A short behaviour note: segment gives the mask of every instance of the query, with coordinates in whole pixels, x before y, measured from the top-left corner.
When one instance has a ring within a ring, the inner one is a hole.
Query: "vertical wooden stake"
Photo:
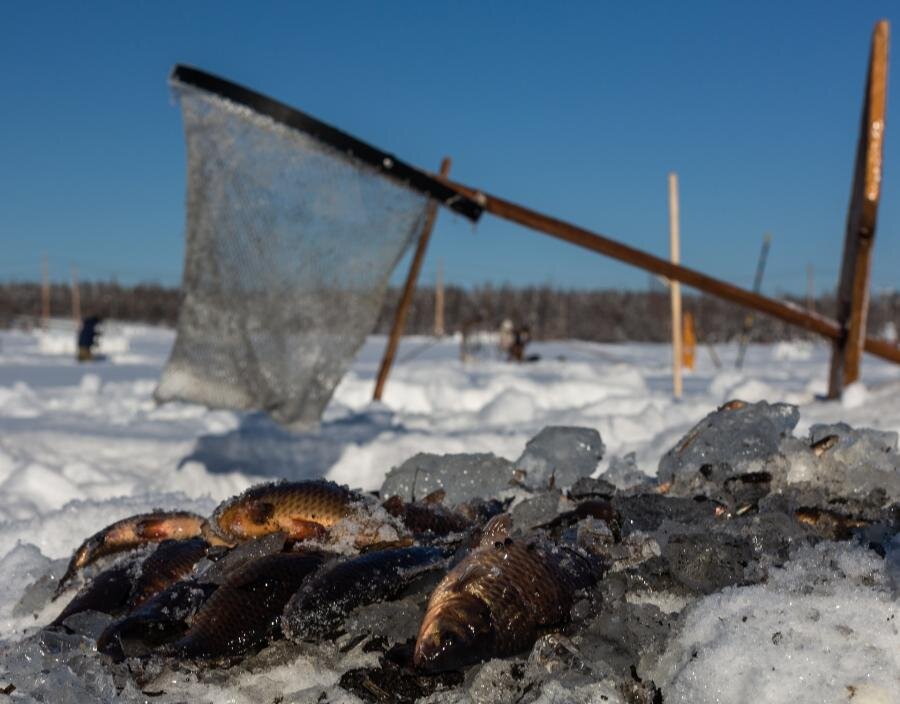
[[[847,222],[840,281],[838,286],[836,319],[842,330],[842,336],[834,342],[829,382],[829,398],[839,398],[844,387],[858,380],[866,330],[869,296],[869,280],[881,185],[886,98],[889,34],[889,22],[882,20],[876,24],[873,34],[870,58]]]
[[[437,338],[445,336],[445,295],[443,279],[443,269],[442,260],[438,260],[438,264],[436,276],[435,297],[435,311],[434,334]]]
[[[42,265],[42,304],[41,313],[42,327],[47,328],[50,315],[50,298],[48,257],[44,255]]]
[[[673,383],[673,392],[676,399],[680,399],[682,395],[682,323],[680,282],[670,279],[670,290],[672,325]],[[677,265],[680,261],[679,199],[678,190],[678,178],[676,173],[672,172],[668,176],[669,190],[670,250],[670,258],[672,263]]]
[[[437,204],[434,200],[427,205],[425,220],[400,299],[387,345],[379,371],[373,396],[373,400],[381,400],[388,375],[394,359],[405,324],[406,317],[410,306],[426,250],[437,215]],[[441,176],[445,177],[450,173],[451,161],[449,157],[445,157],[441,163],[440,172]]]
[[[82,318],[81,311],[80,290],[79,285],[77,268],[73,266],[71,269],[72,281],[72,314],[77,334]]]
[[[753,292],[757,294],[760,292],[769,249],[771,242],[771,235],[765,232],[754,279],[753,288]],[[752,311],[748,311],[745,316],[739,345],[739,349],[736,361],[736,369],[741,369],[754,322],[754,317]]]

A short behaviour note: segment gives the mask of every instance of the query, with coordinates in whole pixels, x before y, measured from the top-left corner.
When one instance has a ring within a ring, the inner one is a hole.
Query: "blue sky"
[[[900,20],[900,3],[849,2],[670,3],[397,2],[387,3],[204,3],[170,2],[6,3],[0,11],[0,92],[0,280],[36,280],[46,252],[54,279],[66,279],[73,264],[83,278],[178,283],[183,255],[185,157],[180,116],[167,88],[167,73],[176,61],[195,65],[279,98],[415,164],[435,170],[444,154],[454,157],[453,177],[661,255],[668,254],[666,172],[679,172],[682,198],[682,259],[686,264],[749,287],[764,231],[774,235],[764,291],[803,292],[807,263],[813,263],[819,290],[832,287],[837,279],[871,30],[876,19]],[[429,282],[440,259],[448,282],[546,284],[566,287],[647,287],[646,273],[486,216],[477,227],[443,213],[423,273]],[[900,247],[900,89],[889,89],[884,184],[873,275],[875,290],[899,287]]]

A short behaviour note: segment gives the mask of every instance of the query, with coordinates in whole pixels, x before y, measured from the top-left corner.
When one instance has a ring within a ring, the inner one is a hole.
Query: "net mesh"
[[[376,322],[392,269],[423,225],[428,198],[299,131],[207,91],[176,82],[174,88],[181,102],[187,142],[188,170],[186,253],[182,286],[183,295],[174,347],[155,393],[157,401],[184,400],[218,408],[261,409],[283,424],[302,428],[317,423],[338,382]]]

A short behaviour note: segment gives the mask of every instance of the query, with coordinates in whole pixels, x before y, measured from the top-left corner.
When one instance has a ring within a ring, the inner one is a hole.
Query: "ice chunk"
[[[419,453],[388,472],[380,491],[381,496],[385,498],[398,494],[405,501],[420,499],[441,488],[446,492],[444,503],[451,506],[476,498],[494,498],[508,488],[513,475],[513,464],[490,453],[456,454],[440,455]]]
[[[783,440],[781,451],[787,458],[790,467],[785,478],[788,483],[804,483],[824,489],[829,495],[852,496],[863,496],[873,492],[883,494],[882,503],[900,501],[900,458],[897,433],[864,428],[855,429],[844,423],[827,425],[819,424],[811,426],[808,442],[792,439]]]
[[[560,512],[562,497],[560,489],[542,492],[534,497],[518,503],[512,511],[513,525],[517,531],[526,532],[536,527],[552,521]]]
[[[635,452],[631,452],[622,457],[615,456],[611,457],[608,469],[600,476],[600,480],[607,482],[619,490],[623,490],[644,484],[654,483],[654,479],[640,470],[637,465]]]
[[[524,481],[526,485],[536,488],[545,488],[549,486],[568,487],[575,483],[579,478],[588,476],[594,472],[605,451],[605,447],[598,431],[592,428],[557,426],[547,426],[527,443],[524,452],[514,465],[526,473]]]
[[[672,575],[687,587],[705,594],[709,594],[731,585],[742,584],[760,579],[762,575],[756,570],[752,548],[748,542],[739,538],[717,534],[704,533],[689,535],[671,535],[663,549],[663,555],[669,562]]]
[[[765,472],[775,475],[784,473],[786,465],[779,451],[779,445],[783,438],[788,437],[800,418],[797,406],[783,403],[770,404],[764,401],[751,404],[735,400],[727,403],[701,420],[690,432],[660,459],[658,477],[661,484],[671,484],[671,491],[679,495],[693,495],[708,482],[708,468],[716,466],[723,477],[739,474]]]

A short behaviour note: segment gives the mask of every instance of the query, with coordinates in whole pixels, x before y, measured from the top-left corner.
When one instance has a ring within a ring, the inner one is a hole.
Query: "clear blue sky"
[[[166,76],[176,61],[195,65],[277,97],[420,166],[435,170],[444,153],[453,156],[455,178],[663,255],[667,253],[666,173],[674,169],[681,177],[683,262],[748,287],[764,230],[774,237],[765,291],[804,291],[806,263],[814,263],[818,289],[834,286],[838,270],[871,30],[877,18],[893,20],[895,57],[900,56],[900,2],[568,3],[497,2],[283,3],[112,2],[4,3],[0,28],[0,280],[36,280],[42,254],[49,254],[53,278],[65,279],[74,263],[83,278],[178,283],[182,267],[185,164],[181,119],[168,90]],[[486,216],[477,227],[442,214],[424,272],[430,280],[439,258],[451,283],[546,283],[569,287],[646,287],[647,274]],[[888,105],[885,176],[873,278],[875,289],[898,288],[900,266],[900,100],[895,59]]]

